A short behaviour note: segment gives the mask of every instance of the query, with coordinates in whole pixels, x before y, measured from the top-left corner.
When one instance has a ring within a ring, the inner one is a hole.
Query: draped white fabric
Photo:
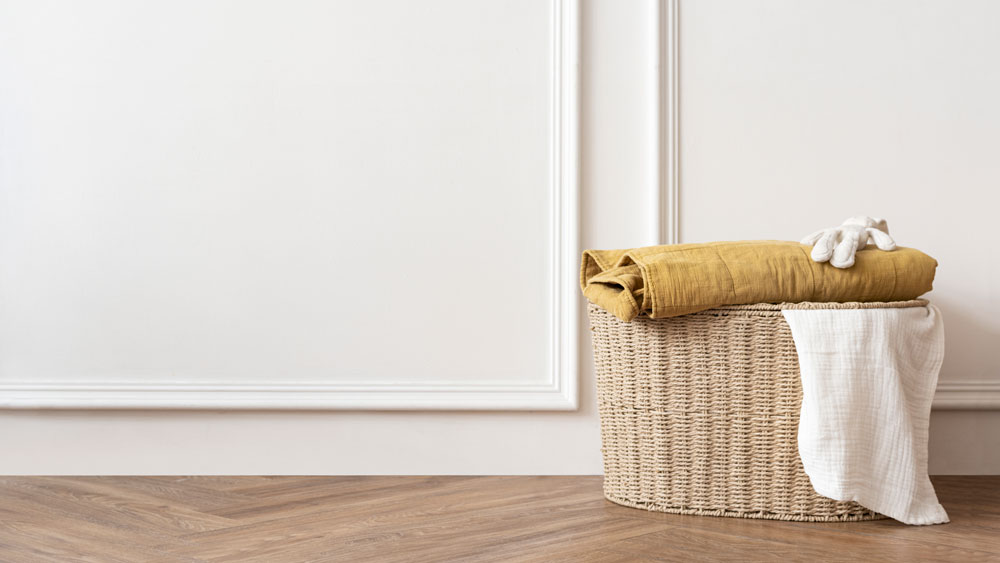
[[[803,394],[798,436],[799,451],[805,470],[818,494],[838,500],[853,500],[868,508],[908,524],[932,524],[948,522],[948,516],[938,501],[927,473],[927,443],[930,410],[944,353],[943,322],[938,308],[930,306],[908,308],[844,310],[787,310],[783,312],[793,334],[800,365]]]

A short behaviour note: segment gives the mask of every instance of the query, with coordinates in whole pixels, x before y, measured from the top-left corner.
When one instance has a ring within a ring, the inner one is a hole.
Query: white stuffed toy
[[[832,266],[839,268],[850,268],[855,262],[855,255],[857,251],[866,247],[871,240],[880,250],[891,251],[896,248],[896,244],[889,234],[886,220],[864,216],[856,216],[846,220],[841,226],[820,230],[802,239],[801,243],[807,245],[813,245],[811,256],[813,260],[820,263],[829,261]]]

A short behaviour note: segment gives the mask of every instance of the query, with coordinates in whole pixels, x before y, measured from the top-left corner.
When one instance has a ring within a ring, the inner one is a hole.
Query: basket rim
[[[834,310],[906,308],[923,307],[929,305],[929,300],[925,299],[912,299],[914,300],[883,302],[794,302],[772,303],[762,303],[735,305],[721,305],[705,311],[700,311],[693,314],[717,310],[762,310],[769,311],[792,310],[815,310],[827,309]]]
[[[912,308],[928,306],[930,302],[926,299],[920,298],[905,301],[876,302],[799,302],[761,303],[730,305],[720,305],[678,316],[680,317],[700,315],[724,316],[730,314],[754,316],[780,316],[783,310],[849,310]],[[651,318],[648,311],[643,311],[635,320],[668,320],[676,317]],[[591,312],[608,311],[590,301],[588,305]]]

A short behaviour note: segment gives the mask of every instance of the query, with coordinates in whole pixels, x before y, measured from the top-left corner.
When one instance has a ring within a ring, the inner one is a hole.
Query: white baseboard
[[[431,409],[460,410],[574,410],[577,402],[576,388],[557,385],[444,385],[380,384],[376,385],[291,383],[254,385],[217,383],[72,384],[68,383],[20,384],[0,384],[0,408],[19,409],[278,409],[286,410],[337,409],[363,410],[370,409],[411,410]],[[937,410],[1000,410],[1000,381],[950,381],[939,383],[933,406]]]
[[[939,382],[932,408],[939,410],[995,410],[1000,409],[1000,381],[959,381]]]

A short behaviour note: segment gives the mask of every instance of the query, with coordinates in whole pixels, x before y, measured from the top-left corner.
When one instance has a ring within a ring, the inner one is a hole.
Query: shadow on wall
[[[971,410],[934,410],[931,415],[928,450],[929,450],[928,470],[931,475],[975,475],[979,474],[992,475],[1000,474],[1000,433],[992,430],[1000,426],[1000,410],[979,411]]]
[[[1000,410],[934,410],[931,416],[929,443],[929,473],[938,475],[959,474],[997,474],[1000,470],[1000,433],[994,431],[1000,424]],[[945,324],[946,352],[939,381],[1000,381],[1000,320],[993,322],[988,307],[977,307],[976,302],[936,296],[932,293],[928,298],[941,309]]]
[[[943,298],[932,294],[928,297],[941,311],[944,319],[946,344],[945,357],[941,372],[941,381],[992,381],[1000,379],[1000,319],[989,315],[986,308],[977,308],[974,302],[962,301],[951,298]]]

